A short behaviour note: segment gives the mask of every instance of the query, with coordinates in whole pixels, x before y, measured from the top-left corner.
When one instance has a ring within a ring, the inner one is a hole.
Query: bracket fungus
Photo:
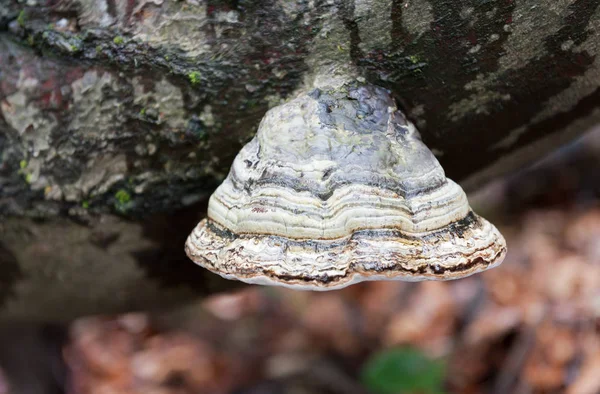
[[[468,276],[501,264],[506,252],[505,240],[493,225],[473,212],[461,187],[446,177],[441,165],[422,141],[416,129],[398,108],[387,89],[352,81],[336,88],[314,89],[268,111],[261,122],[257,134],[238,154],[227,177],[210,198],[207,217],[198,224],[186,241],[186,253],[196,263],[226,278],[257,284],[286,286],[298,289],[330,290],[369,280],[450,280]]]

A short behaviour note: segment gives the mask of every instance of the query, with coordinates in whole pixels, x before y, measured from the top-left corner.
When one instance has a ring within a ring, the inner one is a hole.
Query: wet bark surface
[[[252,137],[265,111],[289,97],[313,77],[314,70],[350,63],[371,83],[388,88],[439,159],[449,177],[470,188],[520,166],[585,132],[600,120],[600,73],[599,60],[600,0],[551,1],[347,0],[324,1],[244,0],[217,1],[109,0],[60,0],[30,1],[4,0],[0,4],[0,236],[2,263],[11,273],[0,277],[0,303],[11,303],[26,315],[58,316],[146,307],[158,300],[182,300],[210,288],[201,278],[201,269],[189,271],[170,261],[186,262],[181,241],[194,225],[168,226],[175,211],[189,218],[201,219],[203,202],[223,179],[238,149]],[[72,287],[63,297],[81,294],[82,300],[73,313],[63,313],[56,307],[17,307],[17,301],[29,298],[32,306],[42,283],[57,290]],[[44,272],[34,261],[49,243],[43,236],[59,231],[80,235],[81,257],[70,253],[74,245],[57,236],[48,255],[56,264]],[[121,289],[148,280],[153,286],[110,299],[100,289],[94,297],[82,291],[116,282]],[[60,278],[67,271],[99,256],[106,266]],[[180,296],[163,296],[166,283],[182,287]],[[93,232],[113,232],[99,241]],[[92,271],[100,281],[85,279]],[[117,251],[109,248],[127,244]]]

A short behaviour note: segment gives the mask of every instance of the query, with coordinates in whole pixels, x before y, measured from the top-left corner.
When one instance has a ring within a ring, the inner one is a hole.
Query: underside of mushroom
[[[261,123],[256,136],[238,154],[226,179],[210,198],[207,218],[199,223],[186,242],[186,252],[194,262],[226,278],[267,285],[279,285],[300,289],[329,290],[368,280],[449,280],[467,276],[501,264],[506,252],[505,240],[493,225],[473,212],[462,189],[446,176],[438,161],[421,140],[417,131],[398,108],[387,90],[364,83],[350,82],[338,87],[314,89],[268,111]]]

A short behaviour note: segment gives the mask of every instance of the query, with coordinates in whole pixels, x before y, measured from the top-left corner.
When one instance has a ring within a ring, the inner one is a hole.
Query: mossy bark
[[[236,152],[253,135],[265,111],[289,97],[318,71],[351,66],[370,82],[390,89],[402,108],[417,125],[427,145],[436,153],[448,176],[470,188],[517,167],[586,131],[600,119],[600,40],[600,0],[550,1],[361,0],[309,1],[269,0],[190,0],[186,1],[142,0],[78,0],[28,1],[6,0],[0,6],[0,214],[3,218],[0,242],[15,261],[10,275],[0,282],[0,304],[26,296],[26,281],[42,272],[21,253],[24,241],[10,236],[22,225],[35,234],[40,219],[53,228],[90,229],[110,217],[117,227],[126,222],[111,215],[129,218],[132,226],[141,226],[150,217],[193,207],[208,196],[226,174]],[[96,302],[93,312],[142,307],[166,295],[149,289],[140,301]],[[142,232],[136,240],[129,240],[132,251],[148,240]],[[104,270],[117,272],[118,260]],[[86,313],[84,304],[74,314]],[[178,229],[183,235],[192,227]],[[87,280],[70,278],[83,285]]]

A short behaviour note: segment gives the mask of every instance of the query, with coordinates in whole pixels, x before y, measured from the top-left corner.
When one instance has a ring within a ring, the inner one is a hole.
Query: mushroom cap
[[[229,175],[210,198],[207,217],[193,230],[186,243],[186,252],[194,262],[226,278],[267,285],[279,285],[301,289],[330,290],[367,280],[446,280],[464,277],[500,264],[506,252],[505,240],[493,225],[472,211],[463,190],[446,176],[439,162],[422,141],[416,129],[397,108],[388,90],[370,85],[352,83],[336,89],[314,90],[276,107],[266,113],[253,140],[244,146],[234,161]]]

